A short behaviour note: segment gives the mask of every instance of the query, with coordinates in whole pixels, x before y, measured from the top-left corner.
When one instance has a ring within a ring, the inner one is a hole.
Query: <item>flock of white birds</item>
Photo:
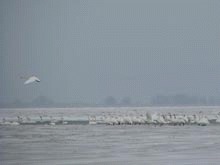
[[[205,115],[202,113],[190,115],[170,113],[165,114],[159,113],[152,113],[147,112],[146,114],[134,114],[130,115],[126,114],[126,115],[119,114],[115,115],[111,114],[98,116],[90,116],[89,115],[88,120],[78,122],[79,123],[97,124],[116,125],[141,125],[145,124],[152,125],[160,125],[158,126],[167,125],[196,125],[205,126],[210,124],[220,124],[220,114],[212,115]],[[39,116],[39,118],[33,118],[17,116],[17,120],[5,119],[4,117],[1,122],[0,120],[0,125],[14,125],[37,124],[45,124],[49,125],[66,124],[73,124],[77,123],[75,119],[60,117],[61,118],[54,117],[56,118],[50,117],[45,117]],[[36,82],[40,82],[39,78],[35,76],[32,76],[28,78],[26,77],[21,77],[21,79],[25,79],[24,85],[30,84]]]
[[[220,114],[206,115],[205,115],[201,112],[197,114],[190,115],[182,114],[168,113],[164,114],[160,113],[152,113],[146,112],[148,113],[141,113],[143,114],[138,113],[126,114],[106,114],[94,116],[88,116],[88,119],[79,119],[75,117],[63,117],[41,116],[41,115],[34,117],[30,117],[18,116],[14,118],[4,118],[0,121],[0,125],[61,125],[82,124],[93,124],[116,125],[152,125],[156,126],[169,125],[176,126],[193,125],[206,126],[210,124],[220,124]]]
[[[147,112],[146,114],[142,114],[122,115],[107,115],[99,116],[98,118],[95,116],[90,116],[89,119],[89,123],[92,124],[97,124],[118,125],[141,125],[145,124],[150,125],[160,125],[158,126],[167,125],[171,125],[175,126],[180,125],[184,126],[185,125],[196,125],[205,126],[210,124],[220,124],[220,114],[212,115],[205,115],[201,112],[198,114],[189,115],[183,114],[178,114],[172,113],[174,114],[169,113],[165,114],[159,113],[152,113]]]

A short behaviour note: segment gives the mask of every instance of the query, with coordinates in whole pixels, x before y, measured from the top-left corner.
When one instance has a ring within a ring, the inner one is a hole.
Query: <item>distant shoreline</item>
[[[97,109],[105,109],[103,108],[110,109],[115,108],[122,109],[133,108],[135,111],[135,109],[150,108],[200,108],[198,107],[203,108],[205,108],[210,107],[210,108],[214,107],[212,108],[220,107],[220,105],[182,105],[178,106],[124,106],[118,107],[120,106],[113,106],[115,107],[111,106],[112,107],[108,106],[109,107],[105,106],[92,106],[88,107],[90,106],[74,107],[0,107],[0,110],[13,109],[89,109],[87,108],[94,109],[92,108]]]

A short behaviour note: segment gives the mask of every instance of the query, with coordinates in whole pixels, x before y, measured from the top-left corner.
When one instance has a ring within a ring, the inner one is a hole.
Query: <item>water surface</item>
[[[90,164],[120,164],[124,165],[133,164],[139,164],[144,165],[148,164],[183,165],[199,165],[208,164],[217,165],[220,161],[220,125],[211,125],[202,127],[194,125],[180,126],[157,126],[157,127],[145,125],[119,125],[115,126],[105,125],[57,125],[53,126],[47,125],[21,125],[19,126],[0,126],[0,160],[2,165],[15,165],[19,164],[26,165],[46,165],[50,164],[52,165],[75,164],[79,165]],[[197,107],[151,108],[92,108],[54,109],[4,109],[0,110],[0,116],[8,117],[12,117],[19,114],[33,116],[44,114],[56,116],[62,115],[84,117],[88,115],[98,115],[104,112],[121,113],[125,113],[135,111],[141,112],[150,111],[176,112],[181,113],[196,113],[202,110],[203,112],[208,114],[218,113],[219,107]]]

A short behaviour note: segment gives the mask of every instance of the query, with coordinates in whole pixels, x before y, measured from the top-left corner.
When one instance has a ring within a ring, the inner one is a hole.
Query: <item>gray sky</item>
[[[47,96],[56,101],[74,101],[97,102],[110,95],[120,98],[128,95],[134,100],[143,101],[151,96],[159,94],[167,95],[181,93],[205,96],[220,95],[220,9],[220,0],[214,0],[107,0],[80,1],[66,0],[0,0],[0,100],[9,101],[17,98],[27,101],[42,95]],[[41,83],[24,86],[20,76],[28,76],[34,74],[41,78]]]

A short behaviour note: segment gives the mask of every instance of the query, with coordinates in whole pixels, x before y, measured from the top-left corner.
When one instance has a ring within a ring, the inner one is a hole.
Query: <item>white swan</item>
[[[201,126],[205,126],[209,124],[209,121],[206,116],[203,115],[201,111],[199,114],[199,121],[198,119],[197,124]]]
[[[209,124],[209,120],[205,117],[201,117],[197,123],[199,124],[197,125],[204,126],[205,126]]]
[[[151,124],[155,124],[154,125],[160,124],[159,115],[157,113],[153,113],[151,116],[151,121],[152,119]]]
[[[7,119],[3,118],[2,121],[1,125],[11,125],[11,122],[6,120]]]
[[[206,116],[210,123],[216,123],[216,121],[218,118],[218,116],[214,115],[208,115]]]
[[[13,121],[13,123],[12,121],[10,125],[15,126],[17,126],[21,124],[19,122]]]
[[[148,111],[146,114],[146,122],[147,124],[151,124],[152,122],[152,116]]]
[[[16,121],[9,121],[4,118],[3,119],[1,125],[14,126],[21,125]]]
[[[97,124],[96,120],[96,116],[88,116],[90,126],[91,125]]]
[[[124,116],[124,124],[132,125],[133,123],[129,115],[125,115],[127,116]]]
[[[25,79],[27,80],[23,83],[26,85],[34,82],[40,82],[40,79],[39,78],[35,76],[32,76],[28,78],[28,79],[24,77],[21,77],[21,79]]]

